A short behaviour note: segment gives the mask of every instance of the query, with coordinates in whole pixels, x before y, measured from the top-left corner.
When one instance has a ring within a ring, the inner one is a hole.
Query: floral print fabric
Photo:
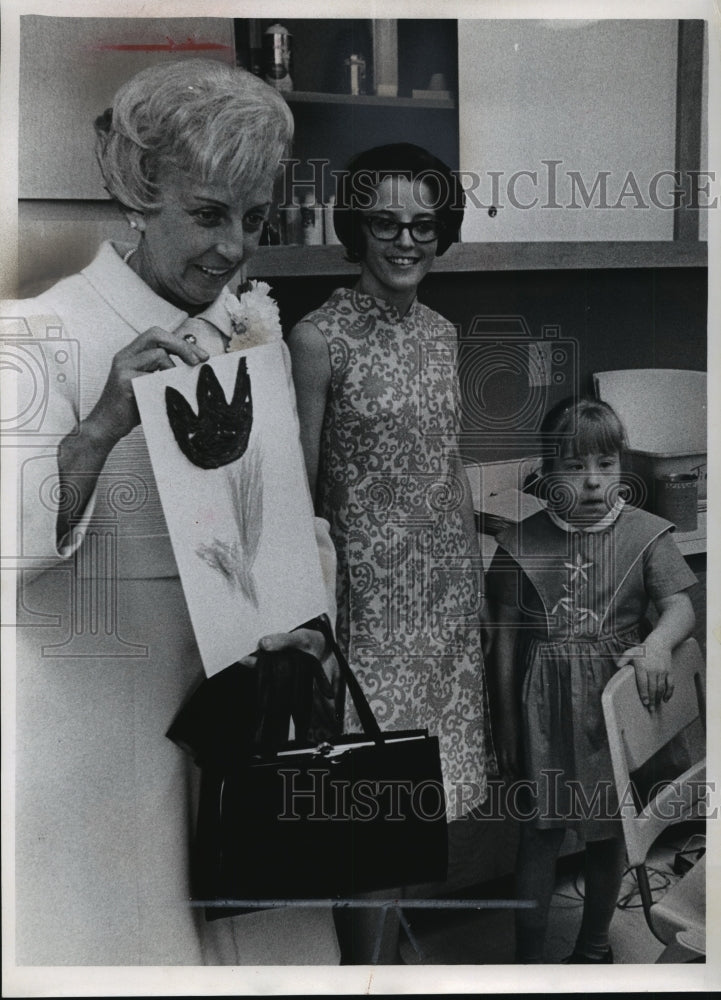
[[[455,329],[447,320],[416,301],[404,318],[389,304],[357,291],[340,289],[305,320],[314,323],[328,341],[331,365],[331,386],[323,426],[317,494],[317,514],[328,519],[338,555],[338,637],[383,729],[427,728],[439,736],[450,820],[485,797],[485,774],[494,761],[488,727],[480,632],[481,563],[473,558],[459,509],[464,486],[453,474],[451,458],[457,446],[458,418]],[[349,698],[345,707],[345,732],[361,728]]]

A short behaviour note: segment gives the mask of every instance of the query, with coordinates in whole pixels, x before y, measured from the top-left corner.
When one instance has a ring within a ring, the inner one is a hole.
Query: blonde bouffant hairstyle
[[[203,182],[222,180],[233,188],[241,184],[249,188],[278,174],[281,159],[289,153],[294,127],[292,114],[281,95],[254,75],[242,69],[211,60],[193,59],[151,66],[135,75],[117,91],[112,107],[96,120],[96,154],[108,193],[125,208],[147,213],[159,209],[163,197],[157,182],[159,168],[166,162]]]

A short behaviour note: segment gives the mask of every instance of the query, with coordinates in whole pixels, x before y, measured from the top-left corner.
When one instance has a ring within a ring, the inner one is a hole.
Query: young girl
[[[672,524],[626,503],[620,473],[626,433],[610,406],[590,398],[558,404],[547,416],[542,427],[545,456],[541,472],[547,508],[498,535],[499,548],[488,572],[487,591],[499,627],[493,640],[500,712],[495,729],[499,762],[506,777],[527,779],[517,786],[527,796],[516,800],[522,821],[517,871],[517,898],[536,902],[536,907],[516,910],[516,958],[521,963],[541,962],[557,857],[566,829],[573,829],[586,843],[583,921],[574,950],[566,963],[612,963],[608,933],[624,870],[625,854],[601,702],[603,687],[618,668],[633,663],[640,697],[650,712],[673,694],[671,653],[694,629],[694,616],[687,590],[697,582],[671,537]],[[651,600],[659,613],[652,630],[644,617]]]

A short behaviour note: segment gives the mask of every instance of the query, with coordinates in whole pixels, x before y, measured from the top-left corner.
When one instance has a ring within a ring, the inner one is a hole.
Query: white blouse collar
[[[590,525],[584,525],[574,524],[567,521],[558,516],[552,509],[547,508],[548,515],[554,523],[563,530],[570,533],[576,532],[581,533],[594,533],[603,530],[613,524],[617,519],[625,505],[625,500],[619,497],[603,518],[597,522]]]
[[[132,244],[106,242],[102,243],[94,260],[82,273],[95,289],[122,318],[140,334],[152,326],[158,326],[173,333],[188,317],[188,313],[168,302],[154,292],[122,259],[124,254],[132,248]],[[207,321],[217,328],[224,337],[230,338],[232,331],[229,312],[224,304],[225,298],[231,294],[227,286],[212,304],[196,317]]]

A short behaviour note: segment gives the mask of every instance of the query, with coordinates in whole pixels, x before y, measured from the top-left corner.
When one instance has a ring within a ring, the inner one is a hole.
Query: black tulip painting
[[[181,392],[170,386],[166,387],[166,405],[169,423],[179,447],[188,460],[202,469],[215,469],[240,459],[247,449],[253,420],[253,406],[250,379],[245,358],[241,356],[238,366],[233,395],[229,403],[212,368],[206,364],[202,366],[198,378],[196,393],[198,410],[196,414]]]

